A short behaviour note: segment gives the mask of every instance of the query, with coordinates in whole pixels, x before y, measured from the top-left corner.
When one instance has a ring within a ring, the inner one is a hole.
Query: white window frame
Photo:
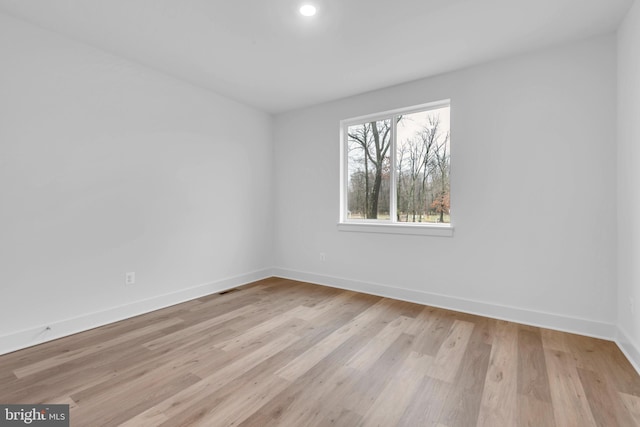
[[[346,119],[340,121],[340,214],[337,226],[338,230],[356,232],[438,236],[449,237],[453,236],[453,217],[450,224],[428,223],[410,223],[397,221],[396,188],[397,171],[396,166],[396,116],[409,114],[446,107],[451,107],[451,99],[447,99],[434,102]],[[390,201],[390,220],[366,219],[347,219],[348,173],[348,130],[349,126],[360,124],[364,122],[377,121],[391,118],[391,136],[390,159],[392,166],[391,170]],[[451,154],[453,149],[449,148]]]

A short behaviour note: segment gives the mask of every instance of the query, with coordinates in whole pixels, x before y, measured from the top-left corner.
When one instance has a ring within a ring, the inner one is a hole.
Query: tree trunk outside
[[[382,178],[382,172],[381,168],[376,168],[376,173],[372,192],[371,203],[371,207],[369,217],[372,219],[377,219],[378,213],[378,201]]]

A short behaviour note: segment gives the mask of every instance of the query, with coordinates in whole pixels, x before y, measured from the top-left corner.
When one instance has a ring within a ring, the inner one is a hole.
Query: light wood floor
[[[124,425],[129,426],[377,426],[636,426],[640,425],[640,378],[614,343],[331,288],[273,278],[240,288],[234,292],[202,298],[0,357],[0,403],[69,403],[72,426]]]

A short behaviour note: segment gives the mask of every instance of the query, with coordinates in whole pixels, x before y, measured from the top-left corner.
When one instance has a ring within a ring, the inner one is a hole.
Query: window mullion
[[[397,183],[396,170],[397,172],[396,159],[396,130],[397,116],[393,115],[391,118],[391,129],[390,152],[390,199],[389,203],[390,213],[390,220],[393,224],[397,222],[397,194],[396,196]]]

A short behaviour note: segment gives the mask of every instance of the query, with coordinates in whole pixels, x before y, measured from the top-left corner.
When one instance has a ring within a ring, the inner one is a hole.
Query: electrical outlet
[[[135,284],[135,272],[129,272],[125,274],[125,284],[127,285],[131,285]]]
[[[320,260],[321,262],[325,262],[326,261],[326,257],[324,252],[321,252],[320,255]]]

